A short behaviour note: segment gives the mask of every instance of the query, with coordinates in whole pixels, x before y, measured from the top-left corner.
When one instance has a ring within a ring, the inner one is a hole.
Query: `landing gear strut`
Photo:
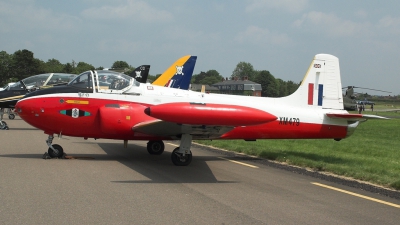
[[[8,118],[11,120],[15,119],[15,113],[13,109],[9,108],[8,111]]]
[[[181,140],[180,146],[174,149],[174,150],[171,155],[171,159],[175,166],[186,166],[190,164],[192,160],[192,154],[190,150],[192,138],[193,137],[189,134],[183,134]]]
[[[49,135],[47,141],[46,139],[46,144],[47,144],[49,148],[48,149],[48,153],[51,158],[61,158],[63,155],[64,154],[63,149],[60,145],[56,144],[52,145],[52,140],[53,142],[54,137],[53,135]]]
[[[147,150],[150,154],[155,155],[161,155],[164,151],[165,146],[164,145],[163,141],[149,141],[147,144]]]
[[[9,127],[8,127],[6,122],[3,121],[4,109],[5,108],[1,108],[0,111],[0,129],[3,130],[9,130]]]
[[[3,130],[9,130],[9,128],[6,122],[5,122],[1,120],[0,121],[0,129]]]

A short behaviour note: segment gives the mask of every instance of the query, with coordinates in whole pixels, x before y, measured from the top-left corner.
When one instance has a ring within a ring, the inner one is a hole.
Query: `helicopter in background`
[[[367,88],[352,86],[349,86],[342,88],[347,90],[345,92],[343,95],[343,100],[344,108],[345,110],[356,111],[357,109],[357,105],[375,105],[375,103],[366,99],[362,100],[357,100],[358,95],[357,94],[359,93],[354,92],[354,88],[358,88],[363,89],[377,91],[388,93],[392,93],[391,92],[380,90],[375,89]]]

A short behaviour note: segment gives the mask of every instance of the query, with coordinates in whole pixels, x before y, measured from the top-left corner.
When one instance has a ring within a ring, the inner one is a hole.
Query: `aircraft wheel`
[[[14,114],[10,114],[9,117],[9,119],[13,120],[15,117],[15,115]]]
[[[2,121],[0,121],[0,129],[3,130],[8,130],[8,127],[6,122]]]
[[[56,144],[53,144],[52,147],[57,150],[58,150],[58,153],[54,151],[54,150],[50,148],[48,149],[48,153],[51,158],[61,158],[63,155],[63,149],[60,145]]]
[[[147,149],[150,154],[155,155],[161,155],[164,151],[165,146],[164,145],[163,141],[149,141],[147,144]]]
[[[183,155],[177,151],[179,151],[179,147],[178,147],[174,149],[171,155],[171,159],[174,164],[174,165],[179,166],[186,166],[190,164],[192,160],[192,153],[185,154],[185,156],[181,156]]]

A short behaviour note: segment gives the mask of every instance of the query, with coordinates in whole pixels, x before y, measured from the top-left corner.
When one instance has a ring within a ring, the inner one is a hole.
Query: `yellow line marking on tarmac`
[[[218,158],[226,160],[234,163],[242,165],[253,168],[259,168],[259,167],[249,164],[240,162],[238,161],[227,159],[222,157],[218,157]]]
[[[253,168],[259,168],[259,167],[249,164],[240,162],[238,161],[228,159],[221,157],[217,157],[221,159],[222,159],[238,164],[246,166]],[[177,145],[170,143],[166,143],[173,146],[179,147],[179,145]]]
[[[361,198],[376,202],[387,205],[398,208],[400,208],[400,205],[399,205],[392,203],[381,200],[366,196],[351,192],[337,188],[330,186],[318,183],[316,183],[312,182],[312,184],[329,189],[333,190],[347,194],[355,196]]]

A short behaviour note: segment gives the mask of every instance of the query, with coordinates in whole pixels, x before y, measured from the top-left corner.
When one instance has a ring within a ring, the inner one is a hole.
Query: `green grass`
[[[360,124],[352,136],[338,142],[330,139],[302,140],[258,140],[255,142],[247,142],[243,140],[230,140],[196,141],[197,142],[203,144],[256,156],[289,164],[304,167],[311,168],[315,170],[330,172],[335,174],[353,178],[400,190],[400,119],[392,119],[390,120],[370,120]],[[386,116],[400,116],[400,113],[380,113],[377,115]]]

